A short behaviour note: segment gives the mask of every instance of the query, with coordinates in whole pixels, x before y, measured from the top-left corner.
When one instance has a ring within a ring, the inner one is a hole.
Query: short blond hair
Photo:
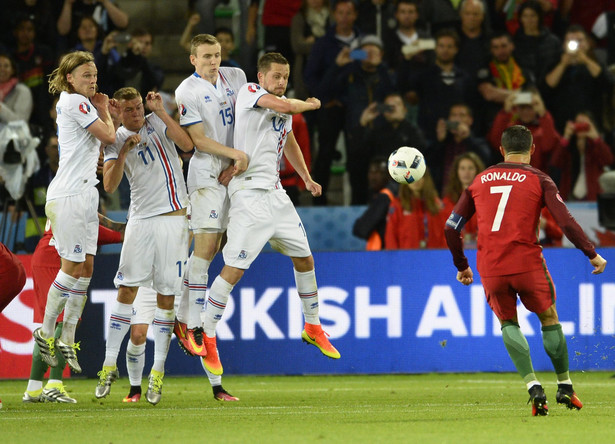
[[[95,59],[92,53],[85,51],[74,51],[63,56],[58,66],[49,76],[49,92],[52,94],[58,94],[64,91],[67,92],[73,92],[74,90],[72,86],[67,79],[67,74],[71,73],[79,66],[89,63],[94,63]]]
[[[198,34],[192,38],[191,43],[190,51],[191,55],[196,55],[196,51],[198,47],[205,44],[209,45],[213,45],[220,44],[216,37],[210,34]]]
[[[132,100],[136,98],[141,98],[141,96],[139,92],[136,88],[132,87],[123,87],[115,92],[113,96],[113,98],[119,101],[120,100]]]

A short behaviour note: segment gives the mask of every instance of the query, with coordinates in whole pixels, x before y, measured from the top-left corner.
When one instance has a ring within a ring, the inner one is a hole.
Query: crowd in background
[[[615,63],[615,2],[604,0],[261,0],[239,0],[241,23],[239,35],[215,22],[214,8],[229,1],[191,0],[185,29],[178,42],[177,51],[186,55],[192,35],[202,32],[215,34],[222,47],[222,65],[243,67],[250,81],[255,81],[256,56],[261,52],[279,51],[292,63],[289,93],[300,99],[319,97],[323,107],[314,115],[299,116],[292,122],[310,159],[313,179],[323,186],[323,195],[308,204],[325,205],[333,168],[341,163],[349,177],[351,205],[375,205],[382,216],[378,227],[355,227],[355,235],[366,238],[379,230],[383,248],[445,247],[441,227],[460,194],[478,172],[502,159],[498,150],[501,131],[514,124],[523,124],[531,130],[537,148],[531,164],[553,177],[566,201],[595,201],[601,191],[598,178],[613,165],[613,67]],[[93,52],[98,70],[98,89],[110,96],[119,88],[134,85],[144,98],[150,90],[164,90],[172,96],[175,85],[165,85],[165,68],[150,61],[155,35],[165,24],[150,25],[150,29],[134,27],[118,0],[8,0],[0,20],[0,126],[15,120],[27,120],[34,135],[40,136],[40,169],[32,178],[27,190],[40,216],[44,216],[45,190],[57,168],[59,157],[54,125],[54,97],[48,93],[47,77],[63,53],[78,49]],[[385,158],[395,149],[406,144],[423,151],[430,171],[420,183],[398,187],[388,182]],[[302,183],[282,164],[280,173],[295,203],[306,204],[300,197]],[[544,243],[559,244],[562,233],[549,231],[549,215],[544,213]],[[109,208],[128,208],[126,196],[105,199]],[[464,232],[468,242],[476,238],[471,223]],[[381,222],[388,217],[393,223],[386,227]]]

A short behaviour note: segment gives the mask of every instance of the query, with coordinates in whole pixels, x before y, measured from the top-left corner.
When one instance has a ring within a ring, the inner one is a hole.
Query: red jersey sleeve
[[[543,173],[539,173],[543,193],[544,203],[557,223],[561,228],[564,233],[569,240],[590,259],[596,257],[595,247],[588,238],[580,226],[569,212],[563,200],[560,195],[556,186],[550,177]]]

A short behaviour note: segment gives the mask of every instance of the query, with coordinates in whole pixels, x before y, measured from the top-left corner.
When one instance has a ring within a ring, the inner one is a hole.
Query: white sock
[[[537,385],[541,385],[539,381],[537,380],[533,380],[527,383],[526,382],[526,387],[529,391],[533,386]]]
[[[572,385],[572,382],[570,378],[562,381],[560,381],[558,380],[557,384],[563,384]]]
[[[140,386],[142,382],[143,371],[145,363],[145,353],[146,343],[136,345],[129,339],[126,352],[126,363],[130,384],[132,386]]]
[[[319,306],[317,285],[314,269],[306,272],[299,272],[294,269],[294,274],[297,290],[301,300],[302,306],[302,310],[306,323],[320,325],[319,312]]]
[[[205,334],[209,337],[214,337],[217,323],[222,318],[230,293],[234,287],[220,276],[217,276],[210,289],[208,300],[201,314],[201,318]]]
[[[116,366],[118,354],[123,341],[130,328],[130,325],[132,313],[132,304],[124,304],[116,301],[116,304],[110,316],[107,339],[104,366]]]
[[[26,390],[30,392],[34,392],[42,389],[43,388],[43,384],[42,381],[32,380],[30,379],[28,382],[27,388]]]
[[[208,270],[211,262],[205,259],[194,256],[191,259],[189,277],[189,317],[188,328],[195,328],[201,326],[201,321],[200,314],[204,305],[207,291],[208,275]]]
[[[173,330],[175,314],[174,309],[166,310],[157,306],[153,323],[154,333],[154,339],[155,343],[154,348],[154,362],[152,368],[154,370],[164,373],[164,367],[171,339],[171,334]]]
[[[71,291],[70,297],[65,305],[64,316],[64,322],[60,340],[67,344],[73,344],[75,341],[75,332],[77,324],[85,306],[87,298],[87,292],[91,279],[80,277]]]
[[[42,327],[42,332],[45,338],[53,337],[55,331],[57,318],[63,310],[70,296],[71,289],[75,286],[77,279],[67,274],[60,270],[57,275],[53,283],[49,288]]]

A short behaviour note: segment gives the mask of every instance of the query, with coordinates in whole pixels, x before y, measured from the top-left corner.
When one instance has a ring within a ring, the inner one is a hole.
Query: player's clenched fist
[[[140,143],[141,139],[141,137],[138,133],[133,135],[129,136],[126,140],[122,148],[122,152],[127,153]]]

